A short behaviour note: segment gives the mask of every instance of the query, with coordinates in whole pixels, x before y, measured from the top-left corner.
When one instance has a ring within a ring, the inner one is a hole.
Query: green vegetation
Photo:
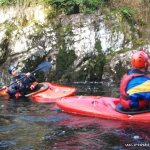
[[[60,80],[59,81],[63,79],[63,80],[67,80],[68,77],[71,72],[73,72],[73,68],[72,67],[74,62],[76,58],[76,55],[74,50],[72,49],[67,48],[67,44],[71,43],[72,41],[69,39],[66,41],[65,37],[68,35],[69,37],[72,33],[72,29],[70,25],[69,24],[65,26],[61,26],[60,24],[57,24],[57,35],[59,38],[58,45],[58,49],[59,49],[58,53],[56,57],[57,58],[56,61],[56,80]]]
[[[6,5],[19,4],[23,4],[28,3],[26,4],[33,3],[37,2],[35,3],[44,2],[44,0],[0,0],[0,5]]]
[[[4,39],[0,44],[0,64],[4,63],[6,60],[9,53],[8,46],[9,48],[9,40],[8,39]]]
[[[6,5],[19,4],[23,4],[28,3],[26,4],[35,3],[41,3],[50,5],[56,9],[54,10],[56,10],[61,13],[69,14],[84,13],[90,13],[98,9],[99,7],[100,6],[106,2],[108,1],[106,0],[0,0],[0,5]]]
[[[106,57],[103,51],[102,50],[101,44],[100,40],[97,40],[95,44],[95,48],[97,55],[96,53],[96,57],[95,60],[92,61],[96,62],[93,64],[95,64],[93,72],[95,69],[95,75],[99,81],[101,81],[103,73],[104,66],[106,62]]]
[[[128,19],[126,20],[131,21],[137,19],[138,19],[138,17],[142,17],[137,15],[138,13],[132,4],[132,6],[131,7],[129,2],[129,5],[127,1],[127,3],[119,1],[120,0],[111,0],[113,1],[107,0],[0,0],[0,5],[6,5],[19,4],[19,5],[23,4],[27,4],[28,7],[31,4],[36,4],[40,3],[52,6],[51,9],[52,10],[47,10],[49,15],[48,15],[50,19],[55,17],[57,14],[61,14],[62,13],[70,15],[71,14],[84,13],[86,14],[95,12],[95,11],[103,8],[103,12],[104,11],[105,11],[104,9],[111,8],[109,9],[114,10],[119,12],[122,14],[123,18]],[[145,7],[147,7],[148,6],[150,2],[145,2],[143,0],[143,4],[145,3]],[[143,12],[143,10],[140,11]],[[141,20],[143,18],[139,19]]]
[[[116,73],[114,77],[116,79],[114,79],[116,82],[121,80],[122,76],[128,71],[126,67],[122,65],[124,64],[122,62],[120,59],[118,64],[117,62],[117,64],[114,69],[115,69]],[[119,79],[119,80],[118,81],[118,79]]]
[[[133,45],[135,48],[141,46],[145,45],[146,43],[147,42],[143,40],[145,39],[139,38],[134,38],[133,41],[134,45]]]
[[[136,12],[134,9],[127,6],[123,6],[125,7],[121,7],[120,10],[121,13],[123,17],[129,21],[133,20],[134,16],[135,18]]]
[[[131,50],[128,48],[124,48],[117,51],[111,50],[110,50],[108,54],[108,55],[115,56],[117,54],[125,53],[126,52]]]
[[[106,61],[108,62],[113,58],[111,57],[115,57],[113,56],[123,53],[125,53],[131,50],[128,48],[124,48],[117,51],[111,50],[110,50],[108,54],[107,52]]]
[[[6,33],[8,40],[10,37],[12,32],[17,29],[17,26],[12,23],[11,24],[9,23],[5,23],[5,28],[7,29]]]
[[[107,0],[45,0],[45,2],[51,5],[60,12],[64,12],[65,14],[69,14],[84,13],[90,13],[98,9],[100,5],[101,5]]]
[[[47,19],[53,21],[51,20],[57,16],[57,10],[53,8],[49,9],[45,9],[45,13],[47,17]]]
[[[58,55],[57,54],[56,67],[56,74],[58,79],[59,79],[63,76],[61,75],[64,75],[71,72],[72,71],[72,67],[75,59],[76,58],[75,51],[73,50],[68,50],[64,47],[65,48],[60,49]]]
[[[13,4],[15,0],[0,0],[0,5],[6,5]]]

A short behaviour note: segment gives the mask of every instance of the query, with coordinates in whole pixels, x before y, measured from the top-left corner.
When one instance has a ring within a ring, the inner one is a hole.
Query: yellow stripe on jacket
[[[128,90],[127,92],[129,95],[137,93],[146,92],[150,92],[150,80],[147,81],[143,83]]]

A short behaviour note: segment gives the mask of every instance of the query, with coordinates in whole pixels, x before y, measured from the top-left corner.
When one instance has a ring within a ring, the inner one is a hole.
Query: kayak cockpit
[[[116,109],[115,110],[120,113],[131,115],[139,114],[146,113],[150,112],[150,108],[147,108],[139,110],[125,110],[121,104],[117,104],[119,105],[116,105]]]
[[[39,83],[36,87],[34,91],[32,91],[28,94],[27,94],[24,96],[29,97],[33,95],[44,91],[48,89],[49,87],[48,83]]]

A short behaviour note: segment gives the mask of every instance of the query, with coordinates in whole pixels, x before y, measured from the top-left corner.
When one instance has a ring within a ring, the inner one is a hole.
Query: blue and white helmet
[[[9,66],[8,70],[9,74],[12,74],[12,71],[17,69],[16,68],[14,65],[10,65],[12,66]]]

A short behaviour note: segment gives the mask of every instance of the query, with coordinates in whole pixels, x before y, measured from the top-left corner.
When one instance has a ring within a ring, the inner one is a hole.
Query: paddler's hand
[[[8,86],[3,86],[2,89],[6,89],[7,87]]]
[[[30,87],[30,90],[34,90],[36,85],[32,84]]]
[[[6,86],[3,86],[2,89],[5,89],[6,93],[9,89],[10,91],[10,88]]]
[[[25,74],[27,75],[25,76],[30,77],[31,75],[31,73],[29,72]]]

